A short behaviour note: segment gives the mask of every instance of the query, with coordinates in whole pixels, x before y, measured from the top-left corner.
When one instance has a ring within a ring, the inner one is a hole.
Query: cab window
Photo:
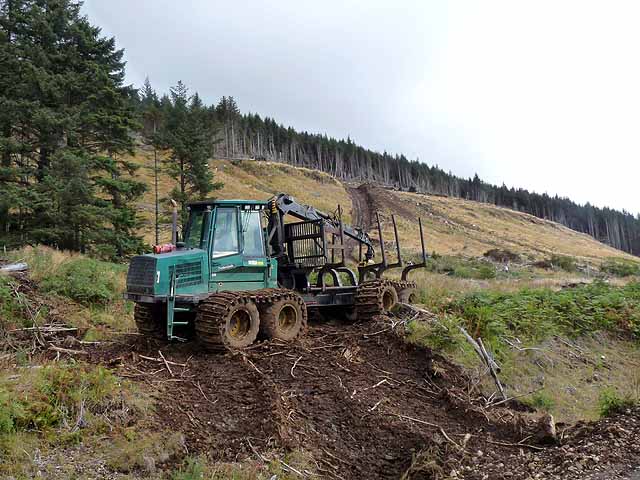
[[[212,251],[212,258],[221,257],[239,252],[237,213],[237,209],[233,208],[218,208],[216,214],[214,237]]]
[[[264,257],[264,251],[263,232],[261,224],[260,211],[253,210],[251,211],[242,211],[243,221],[243,243],[244,241],[243,255],[250,257]]]
[[[205,212],[201,210],[199,211],[192,211],[189,217],[187,228],[185,234],[185,246],[188,248],[203,248],[205,242],[204,239]]]

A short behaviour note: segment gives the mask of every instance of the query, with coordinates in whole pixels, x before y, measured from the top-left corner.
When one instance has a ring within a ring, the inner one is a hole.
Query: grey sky
[[[147,74],[158,91],[165,91],[180,79],[210,103],[225,95],[235,96],[241,109],[269,116],[288,126],[353,140],[374,150],[405,154],[465,177],[476,173],[489,182],[567,196],[577,201],[640,212],[640,198],[637,194],[640,172],[640,65],[637,59],[640,31],[637,27],[640,6],[637,2],[572,0],[531,2],[522,0],[482,1],[304,1],[298,0],[221,2],[209,0],[87,0],[83,12],[108,35],[114,35],[126,53],[128,82],[141,85]]]

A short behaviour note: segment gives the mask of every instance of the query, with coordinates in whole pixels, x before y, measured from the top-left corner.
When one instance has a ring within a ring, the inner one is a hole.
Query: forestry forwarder
[[[196,338],[208,349],[228,348],[239,349],[252,345],[259,333],[266,337],[291,341],[306,330],[307,310],[319,312],[326,308],[351,319],[367,319],[391,310],[398,301],[412,301],[415,283],[407,280],[409,271],[427,265],[421,221],[419,220],[423,262],[404,266],[400,282],[382,279],[384,270],[403,266],[395,219],[392,215],[398,261],[391,263],[387,261],[379,216],[375,213],[382,260],[373,264],[375,252],[370,238],[364,230],[343,224],[340,206],[334,215],[328,215],[310,206],[298,204],[290,195],[280,194],[266,202],[247,200],[224,200],[189,203],[189,217],[182,242],[176,242],[176,215],[174,210],[173,243],[165,249],[155,247],[155,253],[133,257],[129,267],[125,299],[136,302],[134,316],[139,331],[150,337],[185,340],[173,334],[176,329],[187,331],[195,328]],[[358,276],[345,265],[345,237],[359,244]],[[287,215],[299,221],[284,223]]]

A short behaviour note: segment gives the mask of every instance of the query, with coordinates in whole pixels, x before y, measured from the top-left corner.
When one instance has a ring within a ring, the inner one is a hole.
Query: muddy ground
[[[489,408],[469,377],[458,367],[432,352],[406,344],[388,318],[365,324],[314,324],[300,342],[289,345],[273,341],[261,343],[243,354],[224,353],[204,354],[193,344],[159,344],[135,337],[130,342],[90,351],[90,361],[105,364],[123,376],[142,382],[157,392],[156,420],[158,429],[183,432],[190,453],[205,454],[213,461],[236,461],[247,457],[260,458],[266,451],[303,449],[311,453],[317,465],[313,472],[327,478],[466,478],[470,479],[531,478],[630,478],[640,452],[634,441],[640,430],[634,413],[596,424],[560,427],[561,446],[543,446],[536,443],[535,415],[514,402]],[[147,360],[141,356],[160,358],[158,349],[170,363],[171,374],[162,362]]]

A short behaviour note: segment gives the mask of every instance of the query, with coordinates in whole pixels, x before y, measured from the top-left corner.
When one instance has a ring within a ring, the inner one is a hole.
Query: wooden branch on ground
[[[187,365],[182,363],[178,363],[161,358],[157,358],[145,356],[139,354],[138,357],[143,359],[145,360],[157,362],[161,363],[165,363],[166,362],[167,364],[177,366],[184,367]]]
[[[484,356],[481,350],[479,345],[469,334],[462,326],[458,326],[459,329],[466,339],[472,346],[482,361],[485,362]]]
[[[494,407],[503,404],[512,400],[524,397],[530,395],[539,391],[543,389],[543,387],[541,387],[537,389],[529,392],[504,399],[494,403],[490,403],[485,407],[487,408]]]
[[[42,333],[49,333],[68,332],[77,331],[77,328],[67,327],[45,326],[37,327],[28,327],[12,329],[7,331],[7,333],[24,332],[28,332],[39,331]]]
[[[296,378],[294,374],[294,370],[296,367],[298,363],[303,357],[301,355],[294,363],[290,371],[291,376],[294,378]]]
[[[508,399],[498,376],[499,367],[498,365],[489,354],[482,342],[481,338],[478,338],[478,341],[474,340],[462,326],[458,327],[467,340],[473,347],[479,357],[489,370],[490,373],[494,380],[499,391],[502,396],[503,400]]]
[[[483,353],[486,363],[498,389],[504,401],[508,398],[506,394],[498,376],[498,365],[488,353],[483,343],[481,338],[478,338],[478,342],[481,349]]]
[[[418,423],[433,427],[439,429],[444,438],[460,450],[465,450],[449,437],[442,427],[436,424],[425,421],[404,415],[391,413],[391,415]]]
[[[169,364],[164,356],[160,350],[158,352],[166,368],[172,377],[174,377],[174,374],[169,365]]]
[[[72,355],[88,355],[88,352],[81,350],[76,350],[64,348],[53,345],[49,345],[48,348],[50,350],[55,351],[60,353],[64,353]]]
[[[486,440],[488,443],[498,445],[510,447],[522,448],[523,447],[528,448],[539,451],[545,450],[545,448],[528,444],[520,443],[515,443],[501,442],[489,440]]]

